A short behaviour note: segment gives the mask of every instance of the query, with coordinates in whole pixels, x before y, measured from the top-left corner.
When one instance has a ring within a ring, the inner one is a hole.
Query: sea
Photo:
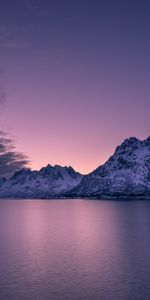
[[[122,199],[114,200],[98,200],[76,199],[46,200],[0,199],[0,300],[112,300],[150,300],[150,201],[142,200],[123,201]]]

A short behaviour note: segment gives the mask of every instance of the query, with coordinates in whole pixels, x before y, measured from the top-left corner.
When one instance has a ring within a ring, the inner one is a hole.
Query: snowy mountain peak
[[[122,152],[124,153],[129,150],[137,148],[141,143],[141,141],[135,137],[131,137],[126,139],[120,144],[122,145],[117,146],[116,151],[115,149],[115,154],[122,153]]]
[[[150,136],[148,136],[148,138],[144,141],[150,142]]]
[[[14,173],[15,174],[11,177],[14,178],[15,178],[29,174],[32,172],[31,169],[28,168],[24,168],[20,170]]]
[[[81,176],[81,174],[80,174],[73,169],[73,168],[69,166],[70,167],[65,166],[63,167],[59,165],[53,165],[55,166],[48,165],[45,167],[41,168],[39,172],[43,175],[48,176],[54,176],[56,178],[62,177],[60,178],[65,179],[66,176],[71,176],[69,177],[76,178],[77,176]]]
[[[150,138],[142,141],[134,137],[130,137],[132,138],[125,139],[121,145],[117,147],[114,153],[103,165],[99,167],[88,175],[84,176],[84,177],[78,187],[77,187],[72,191],[72,195],[85,196],[92,196],[99,197],[104,196],[108,197],[120,195],[127,196],[150,195]]]

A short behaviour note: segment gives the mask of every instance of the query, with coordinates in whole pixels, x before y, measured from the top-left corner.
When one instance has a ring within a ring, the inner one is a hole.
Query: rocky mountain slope
[[[125,197],[139,197],[150,198],[150,137],[142,141],[134,137],[125,140],[121,145],[117,147],[115,152],[108,160],[105,164],[99,167],[91,173],[85,176],[84,177],[79,185],[71,191],[68,196],[79,197],[94,197],[98,198],[105,197],[103,198],[118,197],[122,196]]]
[[[58,197],[67,192],[79,184],[82,178],[82,175],[74,171],[74,169],[70,167],[62,167],[57,165],[53,166],[49,165],[47,167],[43,167],[40,171],[32,171],[29,169],[24,169],[17,172],[9,179],[0,179],[0,198],[5,197],[4,198],[8,197],[27,198],[45,198]]]

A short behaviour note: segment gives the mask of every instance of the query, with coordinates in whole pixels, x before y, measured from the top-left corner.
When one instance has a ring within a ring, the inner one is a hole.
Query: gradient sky
[[[70,165],[82,173],[87,173],[103,163],[114,151],[115,147],[123,141],[126,137],[133,136],[143,139],[149,135],[150,121],[150,1],[81,0],[62,0],[58,1],[42,0],[0,0],[0,87],[6,95],[6,104],[1,108],[0,123],[1,129],[6,131],[15,138],[17,149],[28,155],[31,160],[31,168],[37,169],[48,164]]]

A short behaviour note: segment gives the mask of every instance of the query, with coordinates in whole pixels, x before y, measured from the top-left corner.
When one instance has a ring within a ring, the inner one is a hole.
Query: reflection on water
[[[79,300],[77,299],[114,300],[118,299],[125,300],[150,299],[150,261],[149,257],[150,249],[150,202],[146,201],[104,201],[82,200],[0,200],[0,299],[3,300],[24,300],[28,299],[32,300]]]

